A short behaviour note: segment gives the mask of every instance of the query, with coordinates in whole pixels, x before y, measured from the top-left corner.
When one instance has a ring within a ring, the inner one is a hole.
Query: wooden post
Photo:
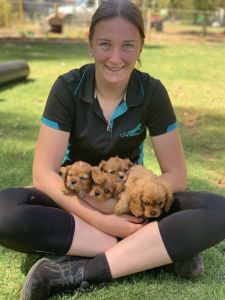
[[[9,12],[8,8],[9,8],[8,4],[8,0],[4,0],[3,4],[4,16],[4,25],[5,27],[9,27]]]
[[[24,14],[23,5],[23,1],[22,0],[18,0],[19,8],[19,16],[21,23],[24,23]]]
[[[208,17],[208,13],[206,10],[203,15],[205,17],[203,18],[202,31],[203,36],[204,38],[207,34],[207,27]]]
[[[147,9],[146,19],[147,17],[146,26],[146,41],[149,41],[150,40],[151,24],[151,9]]]

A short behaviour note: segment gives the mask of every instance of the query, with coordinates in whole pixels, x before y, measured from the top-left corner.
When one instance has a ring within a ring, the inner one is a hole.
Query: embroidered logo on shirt
[[[120,137],[131,137],[141,134],[144,130],[143,126],[140,122],[135,128],[128,131],[124,132],[120,134]]]

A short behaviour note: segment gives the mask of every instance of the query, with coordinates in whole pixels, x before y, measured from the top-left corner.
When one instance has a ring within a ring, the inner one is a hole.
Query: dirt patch
[[[198,127],[199,122],[201,122],[203,118],[203,116],[198,113],[193,109],[186,109],[182,111],[182,120],[183,126],[187,128],[191,134],[193,138],[195,136],[198,134],[198,130],[199,126]]]
[[[214,184],[220,188],[225,188],[225,175],[214,169],[208,169],[208,171],[211,175],[212,173],[213,178],[210,179],[210,182]]]

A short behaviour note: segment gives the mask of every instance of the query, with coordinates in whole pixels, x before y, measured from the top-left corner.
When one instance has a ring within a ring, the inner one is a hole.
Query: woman
[[[45,299],[53,293],[91,284],[105,282],[117,278],[149,269],[171,264],[178,275],[190,278],[195,278],[202,274],[204,266],[201,257],[198,253],[222,241],[225,236],[225,199],[218,195],[207,193],[186,192],[186,167],[175,116],[166,90],[160,81],[135,69],[143,47],[144,39],[143,20],[137,7],[129,1],[109,0],[103,2],[94,14],[90,28],[90,51],[95,63],[70,72],[59,77],[51,90],[44,112],[33,165],[33,189],[9,189],[2,191],[0,195],[1,210],[0,229],[1,234],[0,241],[1,245],[28,253],[52,253],[60,256],[51,259],[43,258],[35,263],[29,272],[21,293],[21,299]],[[154,150],[162,172],[161,177],[171,185],[175,200],[169,214],[160,220],[146,224],[142,219],[127,215],[117,216],[113,214],[114,199],[100,205],[91,198],[81,199],[75,196],[69,197],[62,194],[62,178],[58,175],[62,161],[66,164],[81,160],[96,165],[102,160],[117,155],[123,158],[128,157],[135,163],[143,163],[143,144],[146,134],[148,128]],[[13,213],[14,219],[9,219]]]

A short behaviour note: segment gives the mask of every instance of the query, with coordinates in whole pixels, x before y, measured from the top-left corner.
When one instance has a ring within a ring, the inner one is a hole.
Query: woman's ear
[[[93,57],[94,56],[93,51],[93,45],[91,40],[89,43],[89,52],[91,57]]]

